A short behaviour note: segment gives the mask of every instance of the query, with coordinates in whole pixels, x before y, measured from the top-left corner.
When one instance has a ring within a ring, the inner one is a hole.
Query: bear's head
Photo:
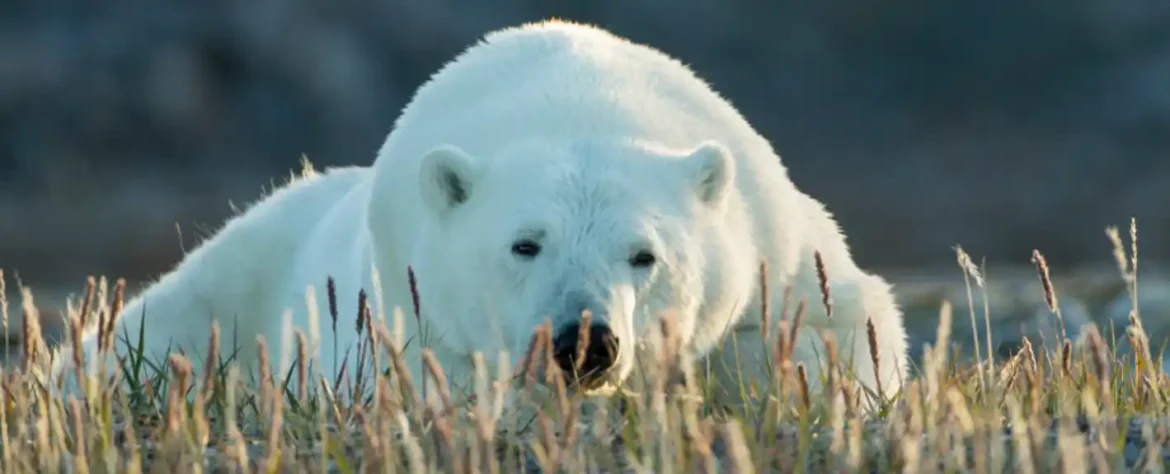
[[[736,244],[722,217],[734,193],[735,164],[729,148],[711,140],[680,151],[638,141],[553,143],[543,139],[516,143],[483,157],[451,144],[433,148],[422,158],[419,171],[421,196],[429,219],[425,219],[413,257],[420,295],[420,307],[447,349],[470,352],[507,350],[514,362],[524,355],[534,331],[548,320],[555,359],[571,380],[586,388],[620,385],[633,369],[635,360],[663,316],[670,315],[683,345],[698,331],[711,331],[695,318],[719,282],[706,272]],[[589,311],[588,326],[582,327],[584,311]]]

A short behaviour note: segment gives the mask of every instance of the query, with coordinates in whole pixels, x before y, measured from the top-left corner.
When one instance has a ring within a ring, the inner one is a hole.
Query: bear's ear
[[[700,201],[710,205],[717,205],[721,203],[733,184],[735,173],[735,167],[734,158],[730,149],[716,141],[708,140],[698,145],[684,160],[695,191]]]
[[[431,211],[441,218],[446,216],[452,210],[468,200],[474,184],[474,158],[459,147],[452,145],[442,145],[428,151],[422,158],[419,171],[421,196],[424,203]]]

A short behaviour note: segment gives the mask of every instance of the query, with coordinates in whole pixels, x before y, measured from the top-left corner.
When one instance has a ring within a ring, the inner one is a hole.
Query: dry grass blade
[[[827,273],[827,269],[820,252],[814,252],[815,268],[819,284],[820,291],[822,296],[822,303],[825,309],[827,318],[832,319],[833,313],[833,309],[829,281],[829,277]]]
[[[205,363],[203,371],[203,381],[202,385],[203,395],[206,399],[210,397],[215,388],[216,371],[219,367],[220,355],[219,345],[220,341],[220,327],[217,320],[213,320],[211,324],[211,329],[207,344],[207,349]]]
[[[798,363],[796,366],[799,385],[801,406],[807,411],[811,407],[811,400],[807,367],[802,363]]]
[[[759,295],[761,308],[760,313],[761,340],[766,344],[770,339],[771,320],[770,291],[767,271],[768,267],[766,261],[761,261],[759,268]]]
[[[876,328],[871,317],[866,319],[867,333],[867,341],[875,379],[876,389],[876,393],[880,394],[884,394],[881,378],[881,361]]]
[[[1032,263],[1036,266],[1039,277],[1042,284],[1046,303],[1050,311],[1056,316],[1060,332],[1058,336],[1060,340],[1066,339],[1067,335],[1062,314],[1059,305],[1055,290],[1054,290],[1050,275],[1050,271],[1046,260],[1039,250],[1033,250],[1032,257]]]
[[[1072,345],[1071,340],[1065,339],[1062,346],[1061,355],[1061,371],[1064,376],[1072,378]]]
[[[590,332],[590,328],[592,317],[592,313],[588,310],[584,310],[581,315],[581,319],[579,329],[574,365],[574,370],[580,372],[585,361],[587,352],[589,346]]]
[[[106,318],[104,332],[107,338],[105,347],[109,350],[113,352],[116,338],[116,323],[121,314],[124,302],[124,295],[126,283],[125,279],[117,279],[115,287],[114,296],[110,306],[108,317]]]
[[[23,325],[22,342],[24,361],[24,369],[26,373],[31,372],[34,365],[38,363],[38,358],[46,347],[42,338],[42,330],[40,324],[40,313],[34,302],[31,290],[26,287],[21,289],[22,299],[22,306],[24,318]]]
[[[91,275],[87,277],[86,282],[85,289],[80,312],[80,323],[83,328],[87,326],[90,313],[92,309],[96,288],[96,279]]]
[[[0,324],[2,324],[5,336],[9,333],[9,320],[6,280],[4,272],[2,268],[0,268]]]
[[[528,389],[530,384],[535,381],[535,368],[539,360],[543,359],[547,346],[551,344],[551,322],[547,321],[536,328],[530,340],[527,350],[521,361],[520,369],[516,372],[523,377],[523,388]]]
[[[303,331],[296,329],[294,333],[295,337],[297,353],[296,368],[297,366],[297,390],[296,392],[298,399],[304,399],[307,394],[308,379],[307,368],[309,361],[306,338]]]
[[[788,343],[786,347],[788,352],[785,357],[791,359],[794,350],[797,345],[800,330],[807,307],[806,300],[802,299],[797,305],[790,330]]]
[[[450,413],[454,408],[451,393],[448,384],[446,376],[430,348],[423,348],[421,351],[421,356],[429,373],[431,380],[433,380],[437,386],[444,411],[444,413]]]

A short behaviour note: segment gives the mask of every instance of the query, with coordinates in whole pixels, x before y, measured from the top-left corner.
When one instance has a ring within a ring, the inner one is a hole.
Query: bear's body
[[[142,321],[146,324],[143,341],[146,355],[152,362],[174,352],[183,352],[200,368],[206,355],[212,319],[219,321],[221,356],[225,361],[235,351],[233,360],[246,368],[255,367],[258,356],[256,336],[265,337],[271,361],[281,363],[282,340],[286,335],[283,313],[291,309],[294,324],[308,335],[321,334],[321,367],[334,368],[333,334],[325,288],[328,276],[334,279],[338,294],[337,340],[348,344],[357,339],[355,319],[358,289],[371,287],[370,241],[364,225],[365,205],[370,174],[367,168],[334,169],[297,178],[226,223],[215,235],[189,253],[178,266],[126,303],[116,328],[118,356],[124,355],[126,337],[136,346]],[[306,295],[308,285],[313,285],[319,304],[319,332],[310,331]],[[84,344],[88,363],[96,365],[97,328],[89,328]],[[69,346],[64,346],[61,361],[70,361]]]
[[[244,343],[261,333],[274,345],[282,332],[281,312],[291,308],[295,325],[307,326],[303,286],[315,285],[320,316],[322,367],[328,369],[358,336],[353,326],[357,288],[371,288],[371,263],[378,268],[386,312],[397,306],[405,312],[405,337],[417,341],[421,329],[414,321],[407,266],[414,269],[426,338],[446,371],[455,378],[470,374],[469,352],[508,350],[513,361],[523,353],[536,326],[549,319],[555,335],[566,334],[586,308],[611,337],[617,351],[610,372],[619,381],[628,376],[645,336],[663,314],[674,314],[686,350],[696,357],[711,355],[714,367],[728,363],[718,345],[736,334],[740,369],[723,372],[719,377],[762,376],[769,349],[760,343],[759,264],[766,260],[775,323],[786,286],[810,301],[794,356],[817,371],[823,351],[814,328],[834,331],[844,360],[851,360],[859,382],[874,388],[865,323],[871,317],[877,329],[884,392],[896,392],[906,369],[906,334],[888,284],[856,267],[839,228],[821,204],[796,189],[769,143],[729,104],[680,63],[659,52],[585,25],[549,21],[495,32],[445,66],[420,89],[398,119],[372,168],[336,170],[283,188],[236,219],[143,294],[148,305],[147,343],[160,349],[165,337],[182,335],[200,348],[206,344],[207,313],[252,315],[239,327]],[[833,319],[825,317],[812,255],[818,250],[824,259],[834,304]],[[341,318],[334,348],[324,291],[326,275],[336,278]],[[142,297],[128,304],[123,321],[136,321]],[[417,343],[405,356],[418,380]],[[226,335],[232,325],[220,319]]]

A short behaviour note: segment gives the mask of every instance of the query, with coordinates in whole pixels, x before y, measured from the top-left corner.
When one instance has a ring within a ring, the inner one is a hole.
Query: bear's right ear
[[[701,202],[714,206],[722,204],[735,180],[735,165],[734,158],[730,149],[718,142],[711,140],[707,140],[702,142],[683,159],[693,188]]]
[[[420,189],[423,202],[437,217],[444,218],[454,209],[467,201],[473,191],[475,169],[473,157],[455,145],[442,145],[427,151],[420,162]]]

